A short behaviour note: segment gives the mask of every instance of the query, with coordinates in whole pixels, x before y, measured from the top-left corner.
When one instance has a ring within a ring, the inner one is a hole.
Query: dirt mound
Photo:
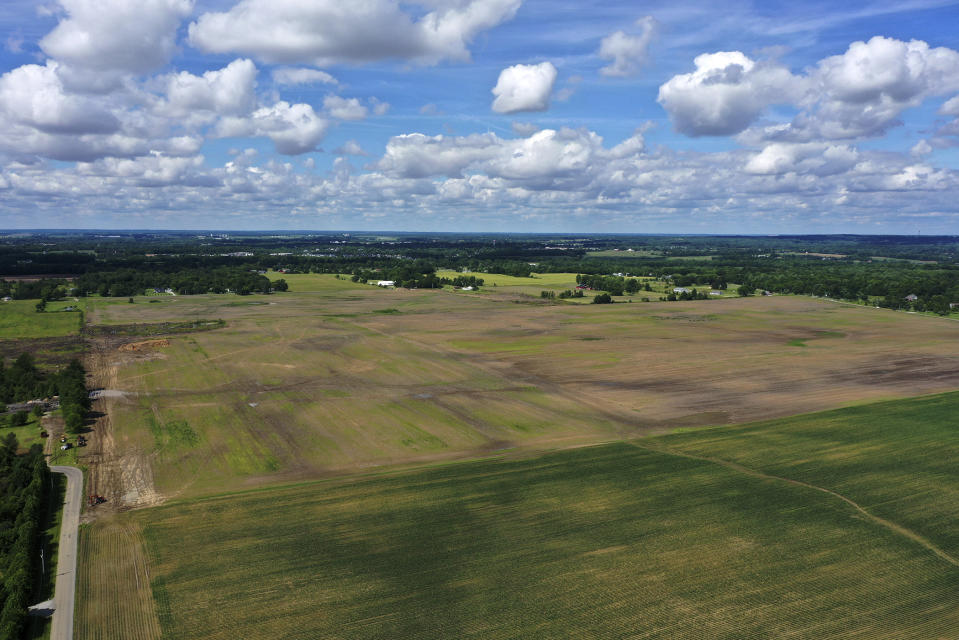
[[[171,346],[169,340],[165,339],[154,339],[124,344],[119,347],[119,351],[135,352],[153,350],[158,348]]]

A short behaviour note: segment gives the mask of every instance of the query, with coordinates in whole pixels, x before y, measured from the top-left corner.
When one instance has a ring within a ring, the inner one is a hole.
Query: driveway
[[[52,619],[51,640],[72,640],[76,578],[77,548],[79,517],[82,506],[83,475],[80,469],[67,466],[51,466],[50,471],[65,474],[68,480],[61,529],[58,557],[57,573],[53,602],[54,610]]]

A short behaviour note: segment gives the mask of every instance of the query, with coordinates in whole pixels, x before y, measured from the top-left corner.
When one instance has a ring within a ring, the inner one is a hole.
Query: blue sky
[[[5,0],[0,9],[0,228],[163,228],[705,233],[959,233],[959,3],[929,0],[859,2],[838,8],[835,2],[580,2],[572,0],[425,0],[421,2],[310,0]]]

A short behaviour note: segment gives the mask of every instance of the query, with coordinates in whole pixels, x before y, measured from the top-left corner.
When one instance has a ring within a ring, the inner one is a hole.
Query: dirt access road
[[[54,611],[52,619],[51,640],[72,640],[75,596],[78,534],[79,517],[82,505],[83,474],[79,468],[66,466],[51,466],[50,471],[65,474],[68,480],[62,521],[54,599]]]

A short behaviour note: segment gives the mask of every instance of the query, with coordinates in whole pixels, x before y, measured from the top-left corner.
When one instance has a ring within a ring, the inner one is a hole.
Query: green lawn
[[[150,554],[154,593],[165,638],[896,638],[959,638],[959,567],[951,561],[959,551],[959,479],[954,462],[959,451],[959,430],[951,425],[959,407],[959,392],[910,400],[870,405],[737,427],[727,427],[570,450],[534,457],[497,458],[377,476],[362,476],[176,503],[129,514],[142,527]],[[900,531],[869,518],[837,496],[787,479],[832,490],[940,547],[945,559]]]
[[[16,300],[0,303],[0,339],[43,338],[65,336],[79,332],[81,315],[77,312],[67,312],[58,310],[68,306],[78,306],[76,302],[57,302],[48,304],[48,311],[38,313],[35,309],[38,300]]]

